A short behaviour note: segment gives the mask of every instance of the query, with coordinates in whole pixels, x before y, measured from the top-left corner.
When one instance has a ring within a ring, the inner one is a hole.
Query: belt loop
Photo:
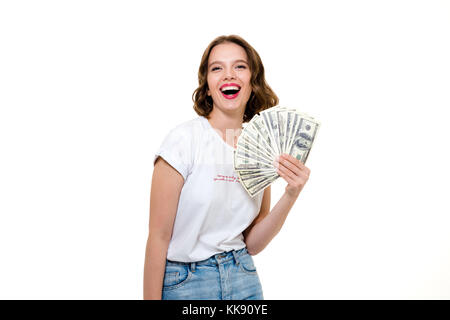
[[[191,272],[195,272],[196,262],[192,262],[190,265]]]
[[[235,250],[232,250],[232,253],[234,257],[236,264],[237,265],[239,265],[239,259],[237,255]]]

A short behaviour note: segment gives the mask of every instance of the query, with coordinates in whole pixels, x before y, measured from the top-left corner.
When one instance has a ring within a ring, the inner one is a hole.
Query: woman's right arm
[[[168,247],[172,234],[173,226],[177,210],[179,198],[184,182],[183,176],[162,158],[158,157],[155,164],[152,179],[150,201],[150,211],[149,234],[146,249],[144,269],[144,280],[143,287],[144,299],[160,300],[162,297],[162,290]]]

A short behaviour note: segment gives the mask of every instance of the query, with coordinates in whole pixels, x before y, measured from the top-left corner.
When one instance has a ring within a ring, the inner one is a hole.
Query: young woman
[[[235,300],[264,298],[259,278],[251,256],[260,253],[280,230],[290,210],[308,179],[310,170],[292,156],[284,154],[277,158],[274,163],[280,176],[288,183],[282,196],[271,211],[270,186],[252,199],[245,191],[233,169],[233,153],[243,122],[247,122],[257,113],[278,104],[278,98],[265,81],[263,64],[257,52],[241,36],[219,36],[208,46],[203,55],[199,70],[199,86],[193,94],[194,108],[199,116],[176,127],[167,135],[155,157],[151,190],[149,235],[147,243],[144,271],[144,299],[230,299]],[[235,91],[225,93],[224,88]]]

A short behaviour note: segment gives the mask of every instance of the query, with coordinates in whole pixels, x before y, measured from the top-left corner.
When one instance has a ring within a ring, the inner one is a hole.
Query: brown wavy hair
[[[224,35],[218,37],[211,42],[203,53],[198,73],[199,86],[194,92],[192,96],[194,104],[193,108],[198,115],[208,117],[213,108],[213,98],[207,95],[208,86],[207,82],[208,62],[211,50],[217,45],[228,42],[231,42],[241,46],[246,52],[251,73],[251,82],[252,92],[247,103],[243,118],[243,122],[249,122],[253,116],[261,111],[272,107],[278,104],[279,100],[275,93],[266,82],[264,74],[264,67],[258,53],[249,43],[239,36],[235,35]]]

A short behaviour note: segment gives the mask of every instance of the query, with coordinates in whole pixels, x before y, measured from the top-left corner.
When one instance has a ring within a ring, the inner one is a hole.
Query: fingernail
[[[277,159],[273,161],[273,163],[274,167],[278,168],[279,167],[279,163]]]

